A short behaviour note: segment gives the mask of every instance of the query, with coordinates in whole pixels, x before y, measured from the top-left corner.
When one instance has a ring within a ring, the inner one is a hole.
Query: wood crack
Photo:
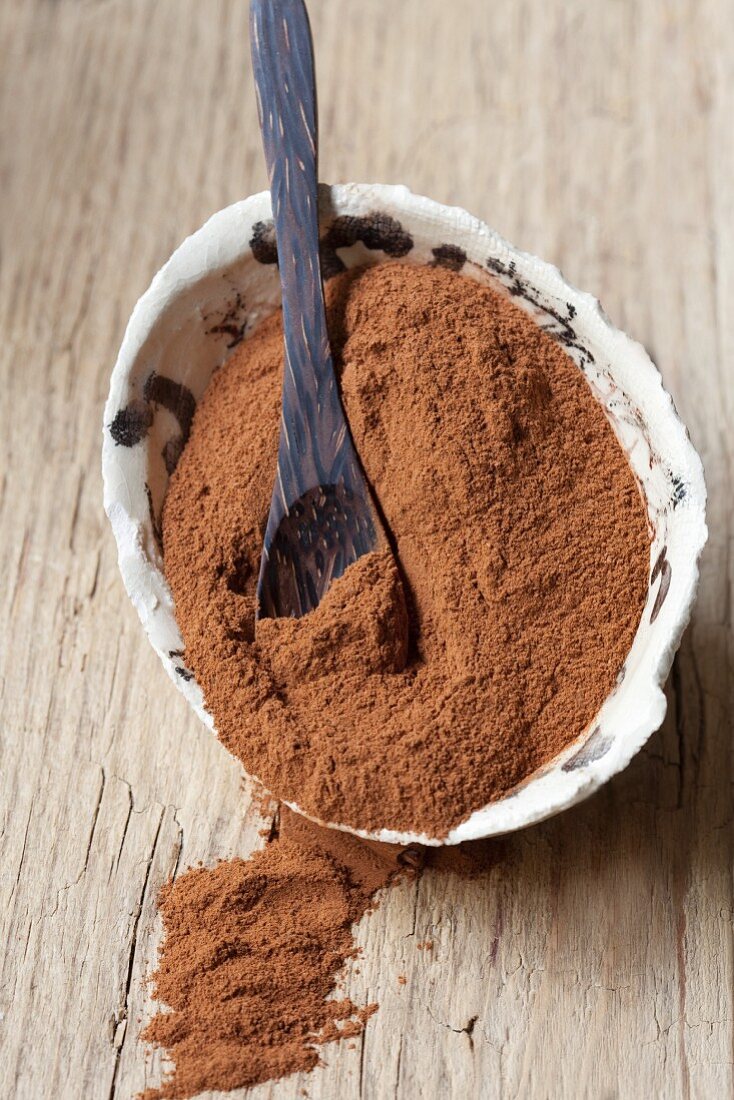
[[[86,872],[88,868],[91,849],[97,825],[101,805],[104,794],[106,783],[106,777],[104,768],[102,766],[101,770],[100,785],[96,802],[93,813],[92,821],[85,854],[84,864],[81,872],[76,881],[79,882],[81,878]]]
[[[399,1042],[396,1066],[396,1073],[395,1078],[394,1093],[396,1100],[397,1100],[399,1093],[400,1075],[403,1049],[404,1035],[402,1028],[399,1034]]]
[[[411,937],[415,936],[417,923],[417,918],[419,899],[419,895],[421,878],[419,874],[416,879],[414,890],[412,919],[411,930],[407,935]]]
[[[473,1037],[476,1025],[479,1020],[479,1014],[472,1015],[463,1027],[456,1027],[452,1023],[440,1020],[435,1016],[430,1007],[426,1005],[426,1010],[431,1019],[439,1026],[459,1035],[465,1034],[469,1040],[470,1050],[474,1052],[474,1041]]]
[[[74,879],[57,889],[54,906],[50,913],[42,913],[40,919],[44,920],[53,918],[58,911],[61,895],[78,885],[88,869],[91,850],[96,830],[101,805],[106,785],[106,776],[104,768],[100,766],[101,775],[100,780],[100,785],[92,815],[92,820],[82,867]]]
[[[364,1072],[365,1056],[367,1037],[367,1030],[365,1027],[362,1032],[362,1039],[360,1051],[359,1073],[358,1090],[358,1094],[361,1100],[364,1098]]]
[[[172,873],[171,880],[175,880],[177,876],[179,869],[184,846],[184,830],[182,825],[177,816],[178,811],[177,807],[173,807],[173,818],[178,830],[178,848],[174,868]]]
[[[163,819],[166,807],[162,807],[153,841],[150,856],[148,860],[139,899],[134,918],[128,958],[127,972],[122,1005],[116,1016],[116,1026],[124,1021],[126,1025],[123,1032],[121,1041],[116,1051],[113,1072],[108,1095],[108,1100],[113,1100],[116,1095],[117,1083],[120,1063],[128,1032],[127,1026],[130,996],[137,945],[137,940],[140,920],[144,906],[152,867],[162,826]]]
[[[134,802],[131,784],[115,775],[114,778],[123,783],[127,788],[129,801],[127,814],[122,833],[117,855],[111,867],[108,877],[108,883],[110,882],[113,875],[117,873],[126,837],[134,807]]]
[[[8,906],[9,907],[16,892],[22,871],[24,861],[27,847],[28,836],[34,805],[35,795],[31,798],[31,803],[24,833],[24,838],[15,881],[10,896]]]

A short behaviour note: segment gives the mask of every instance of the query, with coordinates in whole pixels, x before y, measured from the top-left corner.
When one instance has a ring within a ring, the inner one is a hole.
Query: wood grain
[[[496,0],[367,0],[310,0],[319,75],[322,178],[393,181],[475,212],[519,245],[557,262],[572,281],[599,295],[613,320],[651,348],[705,462],[710,495],[710,537],[696,612],[671,676],[666,724],[626,772],[591,801],[555,820],[498,843],[492,872],[472,883],[432,876],[390,893],[357,933],[366,952],[347,982],[355,1002],[381,1002],[361,1041],[324,1048],[325,1065],[312,1075],[251,1091],[252,1100],[367,1098],[723,1097],[733,1095],[734,838],[732,834],[734,348],[734,27],[729,0]],[[246,3],[231,0],[3,0],[0,9],[0,560],[2,571],[0,799],[0,1096],[128,1098],[160,1073],[136,1039],[149,1005],[143,978],[157,947],[156,889],[175,868],[252,849],[261,823],[236,764],[185,708],[143,637],[117,574],[113,544],[102,513],[99,462],[102,406],[114,357],[133,303],[172,248],[217,208],[266,185],[248,56]]]

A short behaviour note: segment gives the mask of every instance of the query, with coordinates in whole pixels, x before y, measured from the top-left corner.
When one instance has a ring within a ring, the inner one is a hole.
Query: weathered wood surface
[[[323,178],[403,182],[440,200],[460,203],[600,296],[612,318],[649,346],[704,458],[710,494],[710,537],[696,612],[670,680],[670,717],[629,769],[585,806],[498,844],[495,867],[472,883],[432,876],[392,892],[358,930],[366,955],[348,982],[354,1000],[381,1003],[362,1041],[324,1048],[324,1068],[253,1092],[252,1100],[310,1098],[721,1097],[733,1094],[732,575],[734,432],[734,22],[730,0],[453,0],[311,0],[320,82]],[[246,0],[3,0],[0,4],[0,493],[1,637],[0,1096],[129,1098],[160,1072],[138,1041],[139,1021],[151,1008],[142,979],[158,944],[155,890],[179,865],[250,851],[261,825],[236,765],[188,711],[145,641],[117,574],[113,543],[102,513],[99,462],[102,408],[112,363],[132,304],[176,243],[216,209],[266,184],[250,73]]]

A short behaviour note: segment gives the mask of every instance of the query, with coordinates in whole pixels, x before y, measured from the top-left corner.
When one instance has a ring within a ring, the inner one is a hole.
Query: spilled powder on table
[[[381,889],[425,870],[472,879],[488,874],[505,857],[503,840],[480,841],[449,848],[401,847],[367,841],[316,825],[282,807],[276,813],[268,845],[247,859],[230,859],[209,868],[196,866],[162,888],[158,899],[165,929],[158,968],[151,980],[155,997],[165,1006],[146,1027],[141,1038],[164,1048],[174,1066],[159,1088],[146,1089],[141,1100],[184,1099],[204,1090],[248,1087],[297,1072],[308,1072],[319,1064],[322,1044],[360,1035],[377,1004],[358,1005],[334,994],[345,963],[357,955],[352,926],[377,905],[376,896]],[[431,952],[433,941],[420,941],[415,948]],[[405,986],[408,977],[402,972],[396,982]]]
[[[363,842],[351,836],[319,827],[282,808],[279,828],[268,845],[248,858],[223,861],[211,868],[193,868],[162,888],[158,901],[165,929],[158,968],[152,978],[154,996],[168,1008],[154,1017],[142,1033],[145,1040],[165,1048],[175,1067],[159,1088],[150,1088],[142,1094],[143,1100],[189,1097],[207,1089],[232,1090],[314,1068],[320,1061],[319,1047],[325,1043],[359,1035],[378,1005],[357,1006],[348,998],[333,998],[338,976],[347,960],[357,955],[351,927],[374,906],[376,892],[420,865],[420,851]]]

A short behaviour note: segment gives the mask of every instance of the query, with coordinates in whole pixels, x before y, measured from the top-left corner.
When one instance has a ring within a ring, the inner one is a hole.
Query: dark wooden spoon
[[[285,341],[285,362],[277,472],[266,529],[257,590],[257,617],[301,616],[316,607],[331,584],[360,556],[387,545],[382,527],[355,450],[339,394],[327,333],[319,250],[317,174],[317,113],[312,41],[304,0],[251,0],[251,47],[259,116],[268,171],[277,244]]]

